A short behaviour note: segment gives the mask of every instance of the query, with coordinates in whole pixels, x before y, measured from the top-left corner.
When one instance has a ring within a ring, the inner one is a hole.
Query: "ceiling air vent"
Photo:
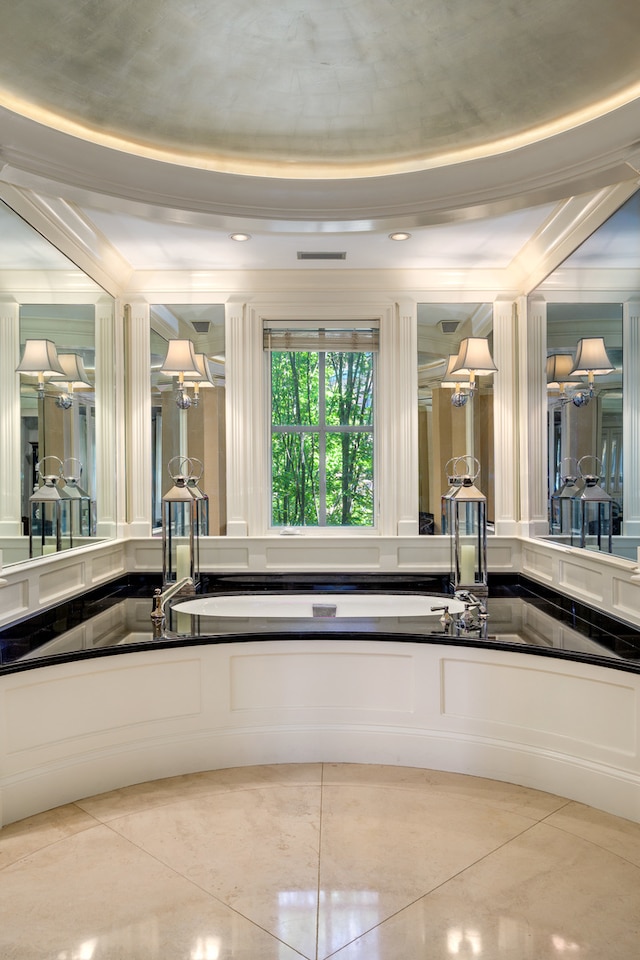
[[[207,320],[203,321],[192,321],[192,325],[196,333],[201,334],[207,334],[210,329],[210,321]]]
[[[461,322],[457,320],[440,320],[439,323],[441,330],[443,334],[454,334],[457,330]]]
[[[309,251],[297,251],[297,260],[346,260],[346,252],[335,252],[331,251],[327,252]]]

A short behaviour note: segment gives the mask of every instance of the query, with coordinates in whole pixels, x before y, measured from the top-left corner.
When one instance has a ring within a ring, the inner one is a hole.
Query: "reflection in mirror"
[[[2,398],[0,441],[3,452],[4,480],[0,495],[0,548],[4,565],[116,535],[113,399],[113,299],[4,203],[0,202],[0,394]],[[60,509],[60,528],[55,531],[55,511],[42,501],[45,475],[49,477],[49,486],[66,502]],[[43,362],[35,356],[45,344],[48,353],[59,358],[48,371],[41,369]]]
[[[68,305],[21,305],[20,310],[21,379],[20,386],[22,472],[21,498],[24,533],[30,536],[30,557],[82,545],[95,537],[96,468],[95,461],[95,309],[93,304]],[[61,372],[50,371],[39,389],[37,366],[29,363],[29,346],[40,343],[46,336],[53,337]],[[56,506],[52,506],[46,493],[53,494]],[[45,483],[44,477],[54,478]]]
[[[154,535],[161,533],[162,513],[162,496],[171,484],[167,465],[176,457],[190,458],[199,476],[198,487],[208,498],[208,535],[217,536],[226,534],[225,390],[225,334],[223,305],[165,305],[151,306],[152,447],[152,510]],[[192,370],[194,357],[198,374]]]
[[[547,318],[548,357],[567,354],[568,372],[560,361],[555,381],[548,359],[548,490],[550,498],[562,489],[562,479],[582,456],[588,456],[605,492],[612,498],[612,549],[614,554],[635,560],[640,543],[640,497],[637,490],[640,465],[636,443],[639,389],[637,340],[639,325],[638,295],[640,272],[640,191],[636,191],[623,205],[587,238],[530,296],[530,309]],[[588,382],[588,367],[580,360],[582,374],[575,371],[578,342],[585,339],[596,341],[597,350],[607,352],[599,361],[590,361],[600,367],[593,375],[593,397]],[[567,541],[566,521],[562,534],[554,529],[550,536]],[[595,548],[592,532],[588,531],[587,547]],[[588,403],[573,400],[581,393]],[[625,345],[623,384],[623,341]]]
[[[577,546],[608,550],[609,532],[615,537],[622,533],[623,513],[623,357],[622,352],[623,312],[621,303],[548,303],[547,308],[547,358],[548,426],[548,479],[550,532],[554,539]],[[611,500],[611,519],[606,518],[607,530],[599,530],[598,519],[585,514],[585,476],[598,477],[598,485]],[[606,535],[606,539],[598,544],[598,532]]]
[[[419,435],[419,528],[421,534],[441,534],[441,498],[448,488],[447,464],[459,457],[477,458],[481,471],[476,482],[487,498],[487,516],[491,530],[494,514],[493,403],[492,377],[478,376],[471,399],[468,372],[449,373],[455,365],[451,358],[457,356],[462,342],[467,338],[488,337],[491,346],[492,304],[418,303],[418,413]]]

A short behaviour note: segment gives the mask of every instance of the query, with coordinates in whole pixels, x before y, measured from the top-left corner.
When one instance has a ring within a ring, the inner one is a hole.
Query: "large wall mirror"
[[[580,497],[585,494],[584,476],[597,476],[603,502],[602,507],[600,549],[608,549],[608,525],[611,525],[611,546],[613,551],[623,531],[624,507],[623,394],[623,308],[621,303],[548,303],[547,308],[548,484],[550,534],[554,539],[577,546],[597,547],[597,526],[599,518],[592,508],[590,516],[585,516],[584,539]],[[585,369],[584,362],[595,365],[590,386],[589,375],[572,373],[576,363]],[[580,356],[591,350],[592,357],[583,362]]]
[[[447,465],[458,457],[475,458],[480,471],[476,482],[487,498],[487,515],[490,526],[494,518],[493,395],[491,375],[478,376],[475,389],[471,392],[468,374],[449,374],[453,357],[457,356],[462,343],[469,338],[477,338],[481,347],[491,352],[492,305],[484,303],[420,303],[418,307],[418,413],[419,435],[419,529],[422,534],[441,533],[441,498],[447,488]],[[458,469],[464,473],[466,468],[463,462]]]
[[[116,535],[113,353],[114,300],[6,205],[0,202],[0,313],[2,350],[0,384],[4,405],[0,428],[4,458],[0,547],[5,565],[92,543]],[[47,370],[43,350],[52,362]]]
[[[638,545],[637,469],[633,454],[633,430],[638,414],[636,398],[638,303],[640,296],[640,193],[636,193],[577,249],[531,296],[530,308],[546,313],[547,351],[546,373],[548,420],[547,483],[549,511],[549,536],[556,541],[635,559]],[[596,508],[583,505],[585,474],[596,479],[604,504]]]
[[[160,533],[162,496],[172,484],[169,470],[195,471],[199,488],[208,498],[208,536],[226,535],[225,382],[225,314],[223,305],[156,304],[151,307],[152,452],[152,510],[154,535]],[[194,358],[199,374],[190,369]]]

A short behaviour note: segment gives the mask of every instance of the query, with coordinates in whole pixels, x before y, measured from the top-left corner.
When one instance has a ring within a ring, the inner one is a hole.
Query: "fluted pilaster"
[[[127,463],[126,486],[128,535],[134,537],[151,535],[151,504],[152,482],[151,439],[150,347],[150,309],[147,303],[132,303],[125,308],[126,392],[127,405],[126,414],[127,437],[126,442]]]
[[[623,414],[624,484],[623,534],[627,536],[640,536],[640,302],[631,302],[623,305],[623,357],[624,369]]]
[[[21,428],[20,409],[20,387],[19,376],[15,371],[20,359],[19,314],[19,305],[14,303],[0,303],[0,450],[2,450],[2,481],[0,485],[0,536],[18,536],[22,534],[20,491],[21,465],[20,432]]]
[[[377,399],[375,416],[378,451],[376,466],[378,480],[379,530],[382,535],[410,535],[418,533],[418,504],[419,492],[418,469],[418,393],[417,370],[417,305],[413,303],[403,303],[384,312],[380,319],[380,351],[378,360]]]
[[[265,483],[267,482],[265,440],[268,422],[265,418],[264,363],[262,343],[262,319],[256,311],[241,304],[228,304],[226,310],[225,354],[227,376],[226,389],[227,499],[227,533],[232,536],[243,536],[259,534],[265,531]]]
[[[547,304],[543,300],[521,297],[518,302],[518,328],[520,371],[520,413],[518,427],[520,442],[521,507],[520,511],[521,527],[520,532],[525,535],[536,536],[548,533],[548,464],[548,424],[546,374],[546,346]]]

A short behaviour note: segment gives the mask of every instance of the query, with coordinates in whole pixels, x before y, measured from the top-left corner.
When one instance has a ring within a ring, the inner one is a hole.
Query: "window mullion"
[[[325,383],[326,363],[326,356],[325,352],[319,352],[319,408],[318,412],[319,422],[319,448],[318,452],[319,460],[319,522],[322,526],[326,525],[326,400],[326,387]]]

